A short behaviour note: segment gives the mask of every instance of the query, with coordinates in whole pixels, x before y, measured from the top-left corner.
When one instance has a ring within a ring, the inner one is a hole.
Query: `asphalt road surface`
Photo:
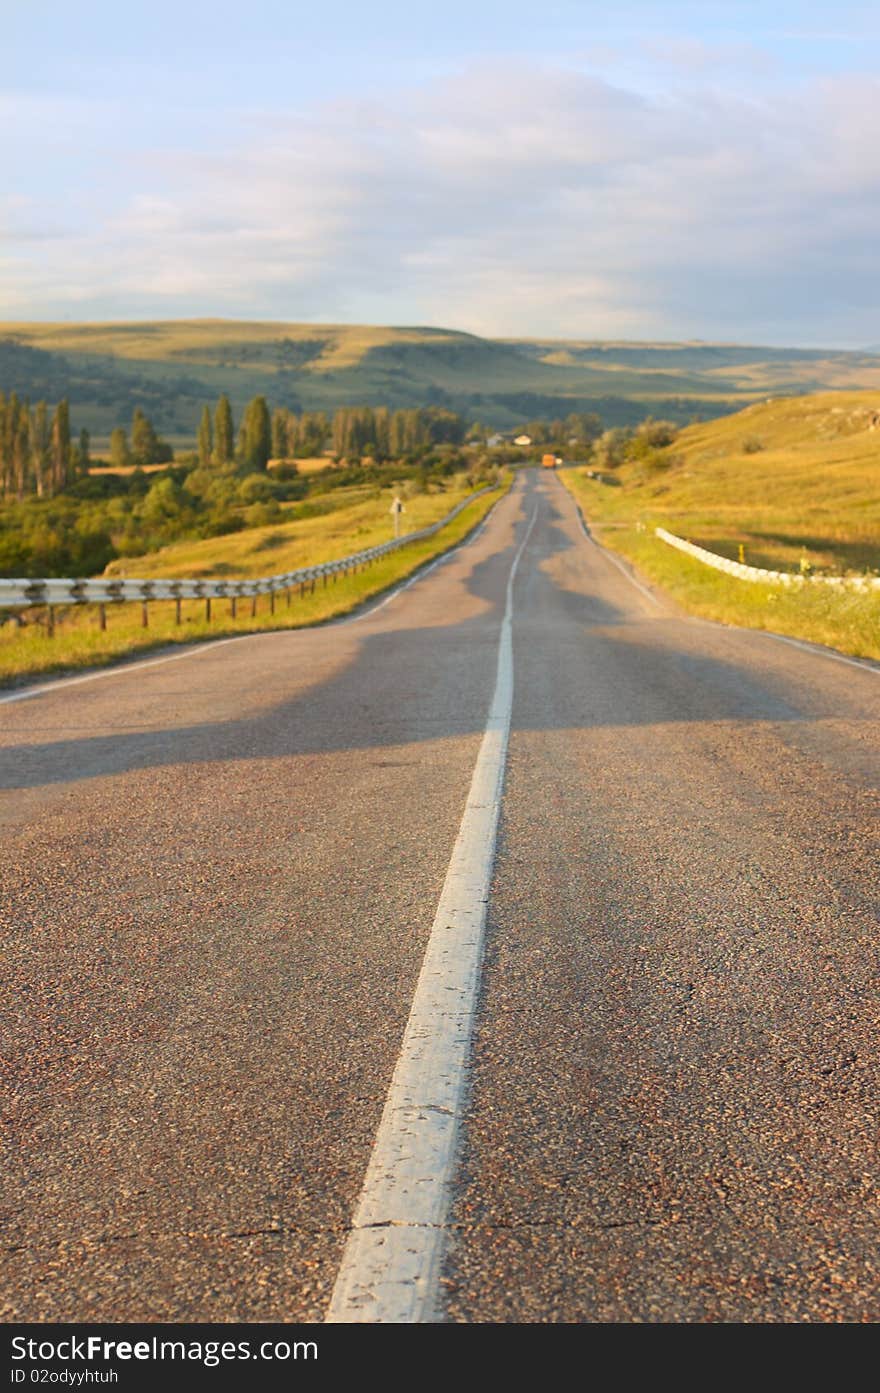
[[[453,1321],[836,1321],[880,1318],[878,934],[876,873],[880,671],[766,637],[685,619],[638,587],[583,534],[573,502],[556,478],[524,474],[476,536],[394,600],[352,622],[234,641],[0,704],[5,1113],[3,1318],[37,1320],[320,1320],[325,1318],[378,1128],[488,718],[513,557],[523,547],[511,593],[514,684],[510,734],[464,1118],[438,1285],[440,1311]]]

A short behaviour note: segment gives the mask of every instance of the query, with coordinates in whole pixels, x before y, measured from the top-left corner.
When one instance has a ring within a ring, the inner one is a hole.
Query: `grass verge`
[[[17,630],[10,622],[0,630],[0,689],[24,685],[35,678],[102,666],[158,648],[239,634],[295,628],[317,624],[347,613],[412,574],[424,564],[462,541],[511,485],[510,477],[499,487],[477,499],[434,536],[406,546],[374,562],[365,570],[324,584],[319,580],[313,592],[276,595],[273,614],[268,596],[259,596],[256,616],[252,616],[250,599],[238,599],[236,618],[232,617],[229,600],[212,600],[212,620],[206,620],[204,600],[183,601],[180,625],[175,622],[175,602],[154,601],[149,604],[149,627],[142,627],[140,605],[131,602],[107,607],[107,628],[100,630],[98,606],[72,606],[55,611],[55,637],[49,637],[45,623],[32,622]],[[372,545],[361,532],[349,537],[347,546],[340,546],[333,555],[342,556]],[[443,504],[436,516],[444,516],[460,500],[450,492],[436,497],[435,502]],[[274,562],[262,570],[262,574],[286,570]],[[327,557],[317,557],[297,563],[304,566]],[[426,521],[414,522],[408,515],[410,526],[426,526]]]
[[[568,470],[559,475],[581,507],[598,541],[633,562],[639,571],[687,612],[723,623],[768,631],[825,645],[848,655],[880,660],[880,595],[840,592],[819,584],[793,589],[742,581],[704,565],[661,542],[654,534],[652,520],[641,524],[626,518],[625,492],[590,480],[582,471]],[[673,522],[664,523],[671,530],[677,530]],[[691,528],[686,534],[695,540]]]

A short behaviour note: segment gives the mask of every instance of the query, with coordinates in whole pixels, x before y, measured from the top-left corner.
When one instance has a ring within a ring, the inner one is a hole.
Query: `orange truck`
[[[542,467],[547,468],[555,468],[557,463],[555,454],[544,454],[542,457]]]

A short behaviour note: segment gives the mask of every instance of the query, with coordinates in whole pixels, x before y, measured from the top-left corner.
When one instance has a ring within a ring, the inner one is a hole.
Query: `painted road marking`
[[[440,1320],[439,1281],[452,1188],[482,958],[482,950],[509,734],[513,689],[512,618],[514,578],[539,511],[535,507],[510,569],[499,646],[495,689],[460,828],[439,901],[399,1055],[327,1315],[328,1322],[413,1323]]]
[[[583,535],[608,561],[616,567],[633,586],[657,607],[662,608],[661,603],[657,597],[631,573],[623,563],[596,540],[588,529],[579,504],[572,498]],[[564,488],[564,484],[559,486]]]
[[[227,644],[261,638],[276,637],[280,634],[298,635],[322,627],[339,627],[373,616],[400,593],[423,578],[442,562],[451,559],[457,551],[476,540],[482,533],[494,510],[503,499],[497,499],[476,529],[429,565],[420,570],[376,605],[360,615],[323,625],[306,625],[293,629],[273,629],[248,634],[234,635],[224,639],[209,639],[173,654],[132,663],[124,663],[80,676],[52,681],[0,696],[0,705],[28,700],[72,686],[122,675],[209,652]]]
[[[342,627],[372,617],[402,593],[431,573],[434,569],[452,559],[459,550],[478,539],[484,531],[490,516],[501,500],[499,498],[492,506],[484,518],[477,526],[474,531],[459,543],[455,545],[393,590],[377,604],[360,614],[331,622],[332,627]]]
[[[237,642],[244,638],[265,637],[265,634],[231,636],[220,640],[211,640],[184,651],[163,657],[118,666],[72,678],[62,679],[21,690],[8,695],[0,696],[0,705],[30,699],[76,685],[129,673],[198,655],[209,650],[214,650],[229,643]]]
[[[761,637],[793,646],[809,654],[850,666],[864,672],[880,675],[880,667],[869,660],[853,658],[827,649],[819,645],[766,630],[753,629],[738,625],[726,624],[692,615],[682,615],[684,621],[703,625],[724,631]],[[594,538],[587,527],[579,506],[575,501],[579,522],[585,538],[605,556],[643,594],[659,606],[661,602],[632,575],[625,565]]]

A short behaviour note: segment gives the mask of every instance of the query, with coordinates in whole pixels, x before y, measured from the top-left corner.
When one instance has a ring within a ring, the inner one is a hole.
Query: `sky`
[[[877,74],[880,15],[875,4],[760,3],[563,0],[309,0],[126,0],[29,0],[4,14],[6,51],[0,95],[5,177],[0,184],[0,320],[64,320],[224,317],[316,322],[441,325],[493,336],[705,340],[847,348],[880,343],[880,78]]]

